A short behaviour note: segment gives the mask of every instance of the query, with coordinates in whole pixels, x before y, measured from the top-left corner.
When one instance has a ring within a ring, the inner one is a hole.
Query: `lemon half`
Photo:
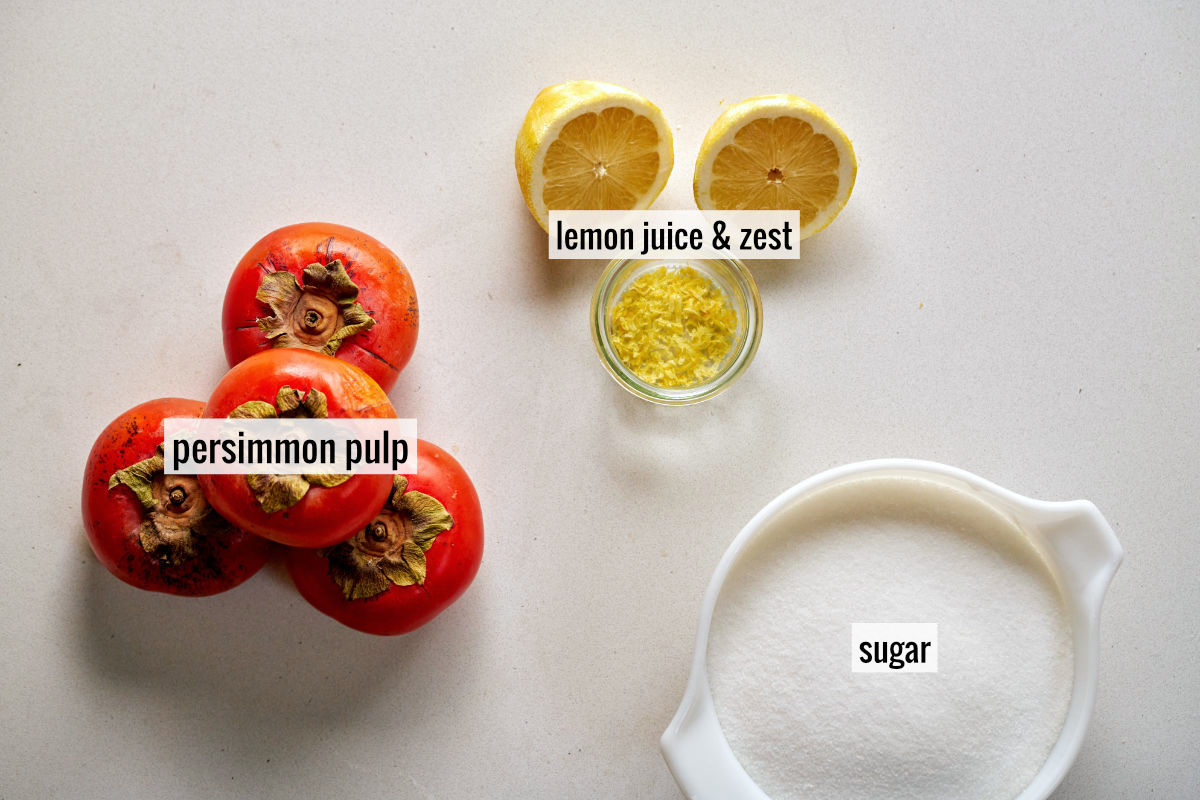
[[[696,202],[701,209],[731,210],[752,209],[800,210],[801,219],[800,240],[809,237],[827,226],[847,203],[855,181],[857,164],[849,137],[822,109],[794,95],[766,95],[745,100],[727,109],[714,123],[703,140],[695,168],[694,187]]]
[[[648,208],[663,189],[673,166],[672,136],[666,120],[660,109],[639,95],[623,87],[592,81],[572,81],[543,89],[531,105],[516,139],[515,160],[518,180],[527,205],[543,229],[548,229],[548,211],[575,209],[623,210]]]

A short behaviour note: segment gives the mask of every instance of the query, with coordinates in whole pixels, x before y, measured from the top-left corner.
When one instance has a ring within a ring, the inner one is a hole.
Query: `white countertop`
[[[869,457],[910,456],[948,462],[1032,497],[1093,500],[1108,517],[1127,552],[1105,607],[1099,696],[1088,739],[1056,799],[1200,797],[1200,580],[1200,469],[1200,159],[1200,10],[1187,3],[1072,10],[1046,3],[952,10],[901,5],[653,4],[599,1],[576,9],[516,1],[495,15],[475,3],[404,11],[390,3],[273,7],[7,4],[0,33],[0,201],[9,315],[1,365],[4,497],[0,510],[0,797],[189,797],[678,798],[656,745],[684,689],[702,591],[731,537],[770,498],[817,470]],[[308,607],[276,566],[226,595],[198,601],[141,593],[110,577],[88,551],[77,507],[83,464],[95,435],[122,410],[159,395],[205,398],[225,368],[219,332],[221,300],[231,268],[253,241],[279,225],[318,218],[369,231],[400,253],[413,273],[423,312],[419,347],[391,397],[427,438],[453,451],[473,477],[483,502],[487,542],[482,571],[466,596],[432,624],[410,636],[381,640],[345,629]],[[759,93],[794,92],[824,107],[852,136],[861,166],[850,205],[829,229],[804,243],[800,261],[752,263],[763,295],[765,331],[755,364],[728,393],[699,407],[657,408],[622,392],[597,362],[586,321],[600,262],[550,262],[513,177],[513,138],[539,88],[581,76],[629,86],[660,105],[674,128],[676,169],[655,208],[691,207],[691,172],[700,139],[725,104]]]

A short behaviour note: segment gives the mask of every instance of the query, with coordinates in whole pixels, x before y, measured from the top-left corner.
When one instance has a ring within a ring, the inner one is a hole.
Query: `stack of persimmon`
[[[387,394],[412,355],[419,328],[418,305],[410,274],[397,255],[371,236],[339,224],[307,223],[277,229],[255,244],[236,266],[225,296],[223,315],[224,349],[231,368],[205,402],[165,397],[137,405],[110,423],[92,447],[84,477],[81,508],[91,549],[110,572],[138,588],[188,596],[212,595],[235,587],[254,575],[278,551],[299,593],[320,611],[357,630],[379,634],[403,634],[428,622],[461,595],[477,573],[484,544],[479,498],[463,467],[444,450],[424,440],[417,441],[418,473],[409,475],[167,475],[163,455],[164,419],[228,417],[393,418],[397,416]]]

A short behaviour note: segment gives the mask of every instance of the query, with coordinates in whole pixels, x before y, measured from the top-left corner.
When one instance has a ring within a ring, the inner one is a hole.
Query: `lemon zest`
[[[676,267],[661,266],[638,277],[623,292],[611,311],[610,338],[616,355],[634,375],[647,383],[663,388],[682,388],[704,383],[717,375],[725,358],[732,349],[737,328],[737,315],[724,293],[713,281],[690,266]]]

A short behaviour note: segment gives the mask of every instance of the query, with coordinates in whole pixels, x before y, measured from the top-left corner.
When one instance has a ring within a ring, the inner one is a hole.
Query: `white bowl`
[[[1106,590],[1124,554],[1110,526],[1094,505],[1084,500],[1049,502],[1021,496],[962,470],[934,462],[906,459],[884,459],[856,463],[825,471],[790,488],[762,509],[739,533],[721,559],[704,596],[691,671],[682,702],[661,739],[661,749],[668,766],[683,793],[693,800],[770,800],[744,770],[725,739],[715,711],[708,680],[706,664],[710,624],[723,582],[744,547],[778,515],[806,495],[840,481],[867,476],[909,476],[932,480],[972,493],[1012,517],[1046,558],[1062,590],[1072,628],[1074,648],[1074,686],[1063,728],[1045,763],[1016,800],[1045,800],[1061,782],[1078,754],[1094,704],[1098,664],[1099,615]]]

